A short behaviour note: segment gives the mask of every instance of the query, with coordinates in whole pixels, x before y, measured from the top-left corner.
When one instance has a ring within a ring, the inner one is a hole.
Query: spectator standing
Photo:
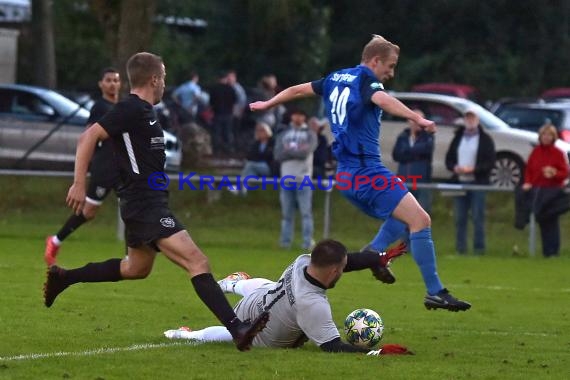
[[[532,205],[541,231],[542,248],[544,257],[558,256],[560,249],[560,229],[559,218],[560,214],[568,210],[568,196],[562,191],[568,180],[569,171],[568,162],[563,152],[554,145],[558,134],[555,126],[549,123],[542,126],[539,131],[539,144],[532,151],[527,163],[525,171],[525,181],[522,187],[523,191],[527,192],[530,198],[528,203]]]
[[[432,161],[434,146],[434,135],[426,131],[418,124],[414,120],[408,120],[409,128],[406,128],[398,137],[392,154],[395,161],[399,163],[397,174],[405,177],[416,176],[415,183],[427,183],[431,182],[432,168]],[[431,208],[432,194],[430,189],[412,189],[411,192],[416,198],[425,211],[431,214]],[[413,109],[413,111],[422,117],[426,117],[420,109]]]
[[[303,239],[302,248],[309,249],[314,245],[313,234],[312,195],[313,190],[308,186],[300,186],[305,178],[311,178],[313,166],[313,154],[317,146],[317,135],[306,125],[306,114],[300,110],[294,110],[291,114],[291,120],[287,128],[277,136],[275,147],[275,158],[280,164],[281,178],[289,177],[280,188],[280,199],[282,214],[280,242],[279,243],[282,248],[290,248],[293,240],[295,212],[298,207],[302,221],[302,233]]]
[[[270,99],[278,93],[278,84],[276,76],[273,74],[268,74],[263,76],[259,81],[255,93],[254,100],[259,100],[264,101]],[[255,118],[256,121],[262,121],[266,123],[277,133],[277,128],[282,121],[286,111],[285,107],[283,105],[279,105],[271,109],[256,113]]]
[[[327,139],[323,134],[324,125],[319,119],[315,117],[311,117],[308,123],[311,130],[316,133],[317,139],[317,147],[313,155],[313,178],[324,178],[326,175],[326,164],[329,160],[332,154],[329,147]]]
[[[237,128],[241,125],[241,121],[245,110],[247,105],[247,96],[245,90],[242,85],[238,82],[237,78],[237,74],[235,70],[230,70],[227,75],[228,83],[234,90],[236,95],[236,100],[233,111],[235,126]]]
[[[235,149],[234,142],[233,117],[234,107],[237,101],[237,95],[233,88],[229,83],[227,73],[223,73],[219,78],[217,83],[210,89],[210,104],[214,113],[213,120],[213,133],[214,151],[217,153],[233,153]]]
[[[454,179],[462,184],[488,185],[490,174],[495,162],[495,146],[491,137],[486,133],[480,125],[478,116],[475,110],[469,109],[464,114],[464,126],[457,130],[446,155],[446,168],[454,173]],[[456,230],[456,249],[459,254],[467,254],[467,223],[469,211],[471,211],[471,217],[474,227],[474,254],[485,254],[485,218],[486,192],[479,190],[467,190],[454,198],[454,210]]]
[[[198,112],[199,106],[207,103],[207,97],[199,85],[199,76],[196,72],[192,72],[190,76],[190,80],[178,86],[173,92],[171,97],[175,103],[181,107],[183,111],[181,113],[179,122],[183,123],[196,120]]]

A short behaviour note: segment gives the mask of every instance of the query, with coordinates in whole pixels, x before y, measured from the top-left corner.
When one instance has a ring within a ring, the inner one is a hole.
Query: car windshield
[[[72,114],[78,110],[79,105],[62,95],[56,92],[52,91],[46,91],[44,94],[45,97],[50,99],[50,103],[56,105],[61,115],[65,117]],[[82,107],[76,114],[77,116],[89,118],[89,112]]]
[[[498,117],[479,105],[474,103],[465,103],[461,102],[456,104],[457,108],[463,113],[468,109],[474,109],[479,117],[481,123],[486,129],[495,130],[506,129],[511,127]]]
[[[496,115],[513,127],[530,130],[536,130],[546,123],[551,122],[559,129],[562,121],[562,112],[558,110],[522,108],[505,108]]]

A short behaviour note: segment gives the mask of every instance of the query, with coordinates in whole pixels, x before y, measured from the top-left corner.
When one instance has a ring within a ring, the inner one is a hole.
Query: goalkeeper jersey
[[[333,320],[331,308],[325,293],[326,289],[305,272],[310,262],[310,255],[300,255],[284,272],[277,282],[267,284],[255,290],[236,305],[236,315],[243,320],[257,317],[264,309],[270,312],[270,318],[266,328],[257,335],[253,342],[254,346],[280,347],[285,348],[300,346],[308,338],[319,346],[341,336]]]

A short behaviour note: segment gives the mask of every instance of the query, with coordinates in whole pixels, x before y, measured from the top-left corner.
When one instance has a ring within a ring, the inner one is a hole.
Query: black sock
[[[222,323],[231,333],[238,320],[233,309],[230,305],[219,286],[215,281],[211,273],[204,273],[194,276],[191,280],[196,292],[202,301]]]
[[[104,262],[96,263],[89,263],[83,267],[66,271],[65,279],[68,285],[74,284],[80,282],[114,282],[122,280],[122,277],[120,271],[120,267],[121,259],[115,258],[117,259],[110,259]]]
[[[83,214],[78,215],[72,214],[74,215],[70,216],[58,233],[56,235],[59,240],[62,241],[76,229],[86,222],[87,220]]]

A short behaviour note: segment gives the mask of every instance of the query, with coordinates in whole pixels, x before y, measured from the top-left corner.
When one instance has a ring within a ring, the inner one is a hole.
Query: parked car
[[[570,143],[570,102],[559,101],[555,102],[550,102],[538,101],[540,102],[520,103],[515,103],[503,105],[494,113],[512,127],[530,131],[537,132],[539,128],[547,122],[551,122],[558,129],[560,138],[565,141]]]
[[[552,88],[544,91],[540,96],[544,99],[553,99],[566,98],[566,99],[570,98],[570,87],[560,87],[556,88]]]
[[[79,135],[83,132],[89,116],[89,111],[55,91],[43,88],[25,85],[15,85],[1,84],[0,89],[0,168],[72,170],[74,165],[76,146]],[[165,131],[166,159],[166,170],[178,170],[182,160],[182,152],[181,145],[175,136]],[[30,153],[26,160],[21,160],[27,152],[58,125],[61,125],[47,140]]]
[[[427,118],[436,122],[438,128],[435,138],[435,147],[433,159],[433,180],[449,180],[453,174],[445,167],[445,156],[456,129],[463,121],[463,112],[468,109],[475,109],[478,114],[482,126],[494,140],[497,156],[494,169],[491,174],[491,184],[502,187],[513,187],[521,182],[523,178],[525,164],[532,149],[538,142],[538,133],[512,128],[496,116],[484,108],[469,100],[461,98],[443,95],[422,93],[396,93],[390,93],[411,108],[417,108],[422,110]],[[407,122],[401,118],[397,118],[387,113],[383,113],[381,147],[383,162],[392,170],[397,170],[397,163],[393,161],[392,156],[393,147],[399,133],[407,127]],[[557,140],[556,145],[570,156],[570,144]]]
[[[479,95],[478,91],[475,87],[468,85],[464,84],[446,83],[428,83],[422,84],[414,85],[411,90],[413,92],[432,93],[459,97],[471,100],[479,103]]]

